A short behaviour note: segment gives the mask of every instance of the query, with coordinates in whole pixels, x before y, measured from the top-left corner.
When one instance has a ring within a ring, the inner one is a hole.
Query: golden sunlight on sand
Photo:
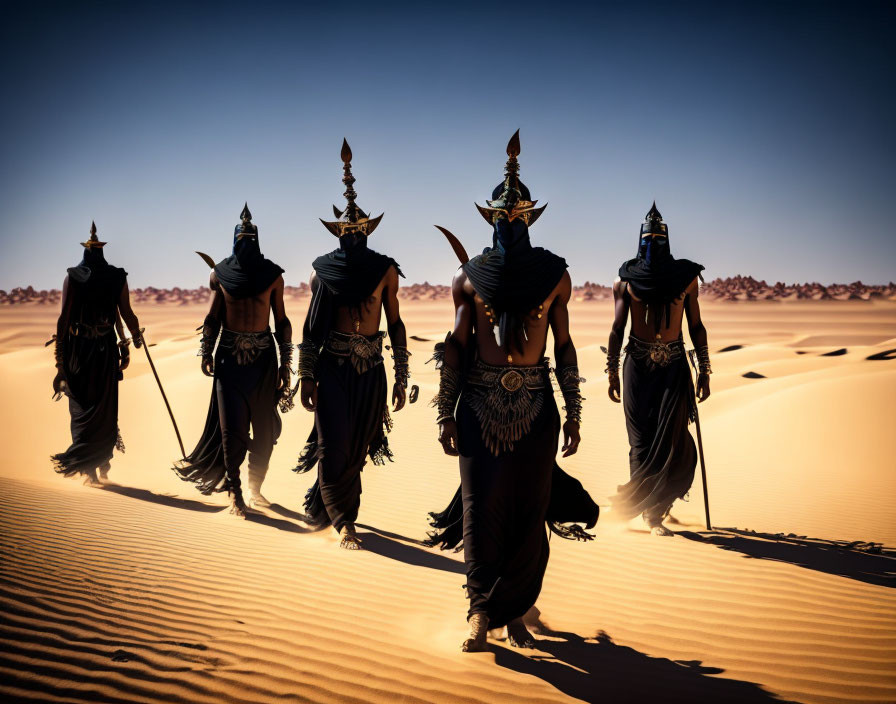
[[[395,415],[394,464],[366,468],[359,529],[366,551],[339,551],[335,532],[310,533],[300,516],[303,494],[314,478],[290,472],[313,420],[301,407],[287,415],[264,490],[274,506],[241,522],[226,513],[224,497],[204,497],[169,471],[178,454],[176,440],[142,350],[134,350],[121,390],[120,426],[127,450],[114,458],[109,487],[94,490],[54,475],[48,457],[69,445],[67,408],[51,401],[52,352],[42,345],[54,328],[57,305],[0,306],[0,410],[4,455],[0,478],[0,629],[4,654],[0,692],[19,701],[63,702],[571,702],[896,702],[896,442],[896,305],[888,300],[706,303],[705,309],[714,369],[712,398],[700,407],[715,532],[704,531],[700,475],[689,500],[673,509],[675,538],[652,537],[637,521],[625,528],[601,518],[594,543],[551,542],[552,555],[540,600],[539,650],[520,652],[496,640],[485,654],[460,654],[466,604],[461,556],[421,547],[428,511],[442,509],[458,485],[456,461],[440,453],[430,400],[436,390],[437,374],[425,361],[453,320],[449,299],[402,301],[410,341],[412,382],[420,385],[420,401]],[[608,299],[572,303],[572,330],[586,384],[582,450],[561,464],[603,505],[629,472],[622,409],[606,398],[603,354],[612,311]],[[134,303],[189,450],[204,422],[211,382],[200,373],[195,331],[206,311],[201,304],[163,305],[143,302]],[[287,302],[293,322],[302,320],[308,298],[299,296]]]

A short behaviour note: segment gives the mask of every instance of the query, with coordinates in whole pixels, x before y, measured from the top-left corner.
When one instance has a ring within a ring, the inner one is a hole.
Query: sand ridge
[[[4,306],[0,311],[0,373],[5,454],[0,476],[1,693],[25,701],[128,701],[496,702],[513,695],[523,701],[718,701],[883,702],[896,700],[896,517],[891,498],[896,492],[891,435],[896,364],[884,354],[896,348],[896,306],[885,301],[721,302],[704,305],[713,353],[713,396],[701,409],[715,532],[703,531],[700,480],[674,514],[681,521],[672,539],[653,538],[635,522],[628,527],[601,520],[594,543],[551,542],[552,555],[540,600],[539,651],[516,651],[496,642],[487,654],[463,655],[457,651],[464,632],[463,566],[459,555],[424,549],[425,512],[442,508],[457,486],[457,462],[439,453],[430,401],[437,384],[435,370],[424,362],[452,321],[449,300],[403,301],[410,341],[412,381],[420,386],[420,401],[395,415],[395,463],[366,468],[359,529],[368,550],[350,556],[337,549],[333,531],[310,532],[299,515],[303,493],[314,477],[290,472],[312,422],[300,408],[287,415],[264,490],[275,506],[243,522],[226,515],[222,497],[203,497],[168,470],[178,448],[145,358],[137,349],[121,389],[120,424],[128,451],[113,460],[112,486],[100,491],[55,476],[46,457],[68,445],[66,408],[49,400],[52,365],[45,342],[57,315],[51,306]],[[570,317],[585,382],[584,441],[580,453],[562,463],[602,504],[627,474],[627,446],[621,409],[607,400],[602,355],[611,315],[610,301],[574,301]],[[144,305],[136,307],[187,445],[197,439],[211,387],[198,370],[196,327],[206,312],[203,305]],[[303,315],[305,302],[296,301],[287,307],[294,321]]]

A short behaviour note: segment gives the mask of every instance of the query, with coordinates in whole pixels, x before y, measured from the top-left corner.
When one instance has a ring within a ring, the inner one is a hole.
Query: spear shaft
[[[185,451],[181,436],[172,410],[158,374],[155,367],[148,349],[148,345],[145,338],[142,334],[144,330],[141,330],[142,346],[144,350],[151,369],[162,396],[173,426],[180,447],[182,458],[186,457]]]
[[[707,479],[703,447],[698,407],[696,397],[694,402],[695,420],[698,448],[703,488],[704,503],[706,524],[707,530],[712,530],[709,508]],[[699,375],[695,360],[696,356],[695,350],[689,350],[688,355],[691,365]]]

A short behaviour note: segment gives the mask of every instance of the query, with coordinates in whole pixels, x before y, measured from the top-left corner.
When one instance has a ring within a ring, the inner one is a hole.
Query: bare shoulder
[[[699,293],[699,280],[696,276],[690,283],[686,289],[686,293],[695,295],[696,297]]]
[[[627,283],[617,276],[614,281],[612,287],[615,296],[619,297],[626,293],[627,289]]]
[[[570,300],[572,293],[572,284],[571,277],[568,271],[566,269],[552,292],[552,298],[558,298],[566,303]]]
[[[219,286],[218,277],[213,269],[210,274],[209,281],[209,285],[212,290],[218,290]]]
[[[399,285],[399,276],[397,268],[394,264],[390,264],[383,277],[383,283],[391,289],[397,289]]]
[[[311,274],[309,278],[309,286],[312,292],[317,288],[319,281],[315,270],[313,268]]]

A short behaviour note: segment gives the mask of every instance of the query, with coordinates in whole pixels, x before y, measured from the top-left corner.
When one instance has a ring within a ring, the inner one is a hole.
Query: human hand
[[[705,401],[710,395],[710,388],[709,375],[704,373],[700,373],[697,378],[696,393],[699,402]]]
[[[393,386],[392,396],[393,412],[400,411],[405,405],[407,397],[407,388],[397,383],[396,382]]]
[[[209,355],[203,357],[201,363],[201,367],[203,374],[210,377],[214,376],[214,362],[213,357]]]
[[[608,393],[610,400],[616,403],[621,403],[621,396],[620,379],[618,374],[613,374],[608,377],[609,384]]]
[[[567,420],[563,426],[564,443],[562,447],[562,457],[567,457],[576,453],[581,440],[580,431],[580,426],[578,422],[571,420]]]
[[[439,433],[438,440],[442,446],[445,453],[450,456],[458,456],[458,433],[456,421],[452,418],[446,418],[439,423]]]
[[[317,399],[318,395],[317,384],[313,379],[302,379],[300,389],[300,397],[302,405],[308,411],[315,411],[317,407]]]

